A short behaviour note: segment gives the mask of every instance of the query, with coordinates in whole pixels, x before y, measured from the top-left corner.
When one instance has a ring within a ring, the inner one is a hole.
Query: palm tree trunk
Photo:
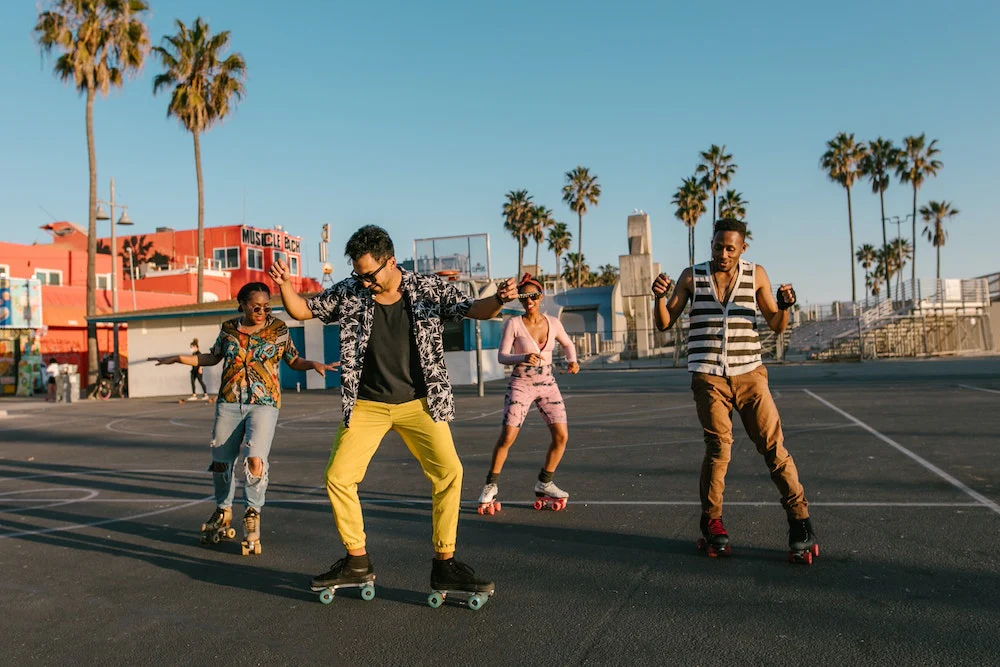
[[[558,281],[561,273],[560,268],[560,252],[554,252],[555,256],[555,276]]]
[[[536,248],[535,265],[535,269],[536,273],[540,272],[539,265],[540,242],[536,237]]]
[[[87,349],[88,387],[97,384],[99,367],[97,333],[96,323],[92,319],[96,314],[96,259],[97,237],[96,205],[97,195],[97,172],[93,118],[93,108],[96,95],[96,89],[93,84],[88,84],[86,103],[86,128],[88,153],[89,183],[86,300],[86,310],[88,318],[87,329]]]
[[[937,259],[936,278],[940,286],[941,273],[940,268],[940,244],[936,248],[937,255]]]
[[[583,260],[582,249],[582,212],[578,212],[578,220],[579,218],[578,227],[578,259],[576,275],[576,287],[581,287],[581,273]]]
[[[690,227],[688,237],[689,262],[689,266],[694,266],[694,254],[695,250],[694,235],[694,227]]]
[[[204,204],[203,181],[201,162],[199,133],[195,131],[193,135],[198,195],[198,225],[197,244],[198,248],[197,269],[197,303],[204,303],[204,259],[205,255],[204,238]]]
[[[852,303],[856,303],[856,284],[854,260],[853,222],[851,201],[850,188],[846,186],[849,220],[850,257],[851,273],[852,297]]]
[[[917,290],[916,277],[916,224],[917,202],[917,188],[914,183],[913,192],[912,231],[911,237],[912,241],[913,249],[911,261],[911,282],[912,280],[911,290],[913,294],[913,298],[916,299]]]
[[[523,259],[524,247],[525,243],[523,234],[519,232],[518,237],[518,243],[519,247],[518,254],[518,268],[517,279],[518,282],[523,274]]]
[[[883,243],[883,253],[888,253],[886,228],[884,210],[884,192],[880,190],[881,219],[882,221]],[[884,261],[885,266],[886,288],[888,301],[892,301],[891,288],[891,274],[890,267],[891,263],[889,254]]]

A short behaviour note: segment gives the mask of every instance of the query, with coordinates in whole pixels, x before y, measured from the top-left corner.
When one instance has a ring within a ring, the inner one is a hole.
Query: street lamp
[[[903,259],[903,247],[901,233],[901,223],[904,221],[913,217],[912,213],[904,216],[889,216],[884,219],[887,220],[895,220],[897,227],[897,238],[896,242],[900,276],[900,284],[904,289],[903,299],[905,302],[905,286],[903,286],[902,275]],[[915,295],[916,286],[912,284],[911,289],[911,293]]]
[[[110,242],[112,266],[111,277],[112,307],[113,313],[118,313],[117,266],[117,243],[115,230],[117,225],[131,226],[133,223],[127,213],[127,205],[115,203],[115,183],[112,177],[110,183],[110,201],[97,199],[98,208],[97,215],[97,220],[111,220],[111,238]],[[113,325],[113,365],[112,373],[113,387],[118,388],[119,368],[119,324],[116,320]],[[116,223],[114,219],[116,205],[122,208],[122,214]],[[110,209],[110,216],[104,210],[102,204],[107,204]]]
[[[115,183],[112,177],[110,183],[110,201],[98,199],[97,220],[111,220],[111,253],[112,261],[111,284],[113,313],[118,313],[117,273],[116,262],[117,246],[115,225],[130,226],[134,224],[128,216],[126,205],[115,202]],[[116,206],[122,207],[122,214],[117,222],[114,221],[115,210]],[[103,208],[102,204],[107,204],[110,208],[110,215],[107,214]]]

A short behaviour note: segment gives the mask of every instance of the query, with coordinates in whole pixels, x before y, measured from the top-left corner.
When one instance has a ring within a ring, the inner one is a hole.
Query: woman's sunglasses
[[[270,313],[273,309],[269,306],[252,306],[249,310],[255,314],[263,312],[264,313]]]
[[[521,301],[528,301],[526,300],[536,301],[541,298],[541,293],[537,292],[532,293],[519,294],[518,298]]]

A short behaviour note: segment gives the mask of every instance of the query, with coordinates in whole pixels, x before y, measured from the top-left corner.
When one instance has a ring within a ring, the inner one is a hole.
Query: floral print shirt
[[[287,325],[281,320],[271,316],[260,331],[250,334],[239,332],[240,317],[224,322],[218,337],[210,350],[211,354],[223,358],[221,385],[218,397],[218,402],[261,405],[280,408],[281,397],[279,366],[282,359],[287,363],[294,361],[299,354],[289,335]]]
[[[454,399],[444,359],[443,339],[444,319],[458,321],[464,318],[474,301],[457,287],[437,276],[419,274],[402,269],[401,289],[408,312],[426,384],[429,411],[434,421],[451,421],[454,417]],[[341,326],[341,383],[345,426],[349,426],[350,418],[357,399],[367,346],[370,339],[374,320],[374,302],[371,291],[353,276],[335,284],[319,294],[307,300],[307,305],[314,316],[326,323],[339,322]]]

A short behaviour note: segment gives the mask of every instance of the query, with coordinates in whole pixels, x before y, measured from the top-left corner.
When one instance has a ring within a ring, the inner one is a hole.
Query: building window
[[[288,266],[288,258],[286,253],[281,251],[275,250],[273,253],[273,260],[271,261],[276,261],[280,260],[285,263],[286,266]]]
[[[295,276],[299,276],[299,260],[298,256],[290,256],[289,261],[289,269],[291,274]]]
[[[253,248],[247,248],[247,269],[260,271],[263,270],[263,252],[261,249]]]
[[[102,289],[106,290],[111,289],[111,278],[110,274],[96,274],[96,285],[97,289]]]
[[[58,270],[42,269],[36,269],[34,275],[43,285],[62,285],[62,271]]]
[[[10,269],[9,265],[4,264],[0,264],[0,276],[6,277],[10,277]]]
[[[220,269],[240,269],[239,252],[239,247],[225,247],[223,248],[217,248],[213,250],[213,263]]]

